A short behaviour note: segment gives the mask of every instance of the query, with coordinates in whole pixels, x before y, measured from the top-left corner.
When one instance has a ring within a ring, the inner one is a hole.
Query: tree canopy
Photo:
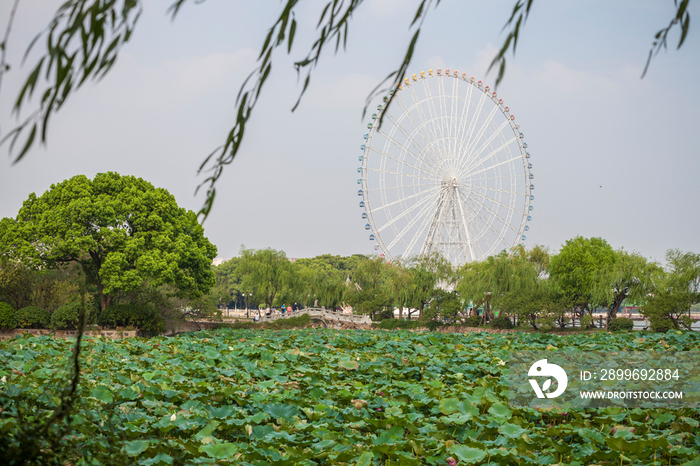
[[[15,219],[3,218],[0,222],[0,255],[17,260],[36,268],[61,269],[75,263],[81,267],[89,281],[97,288],[101,309],[110,306],[116,292],[135,290],[147,279],[154,285],[171,284],[184,296],[199,297],[215,284],[211,263],[217,251],[205,236],[194,212],[178,207],[174,197],[164,189],[155,187],[143,179],[110,172],[97,174],[92,181],[82,174],[51,186],[41,197],[31,193]]]
[[[615,260],[615,254],[613,249],[604,239],[595,237],[591,238],[584,238],[579,236],[567,241],[558,254],[551,258],[550,265],[550,276],[564,294],[579,310],[581,314],[592,311],[592,307],[598,304],[595,300],[595,288],[597,278],[602,271],[613,264]]]
[[[257,250],[242,248],[236,271],[241,278],[240,289],[245,293],[253,293],[254,302],[264,302],[269,309],[273,306],[276,297],[293,288],[295,283],[295,270],[283,251],[274,250],[270,248]]]

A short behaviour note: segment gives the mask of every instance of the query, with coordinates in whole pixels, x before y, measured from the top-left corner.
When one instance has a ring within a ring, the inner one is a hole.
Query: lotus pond
[[[601,333],[560,336],[530,333],[487,334],[483,333],[457,334],[368,331],[298,330],[278,331],[221,330],[188,334],[172,338],[112,340],[89,339],[83,342],[79,407],[62,442],[70,463],[162,464],[319,465],[329,464],[366,465],[472,464],[509,465],[622,465],[677,464],[700,466],[700,411],[696,406],[674,410],[613,408],[563,411],[508,407],[502,375],[510,351],[579,351],[644,350],[700,351],[700,333]],[[45,417],[56,408],[58,390],[66,385],[72,342],[50,337],[24,337],[0,342],[0,442],[15,442],[20,432],[19,411],[25,420]]]

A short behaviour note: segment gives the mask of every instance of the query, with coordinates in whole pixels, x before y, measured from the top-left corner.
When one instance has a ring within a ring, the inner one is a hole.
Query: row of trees
[[[584,326],[591,326],[595,309],[606,309],[608,321],[615,319],[622,304],[641,306],[641,313],[652,321],[652,326],[691,327],[690,308],[700,302],[700,254],[675,250],[667,251],[667,268],[625,249],[614,250],[604,239],[577,237],[566,242],[558,253],[553,255],[544,247],[536,246],[528,250],[520,247],[456,269],[438,255],[386,263],[382,258],[357,255],[345,257],[327,255],[290,262],[283,251],[241,249],[241,255],[214,268],[217,284],[213,292],[223,302],[247,299],[249,304],[269,307],[295,302],[305,305],[316,303],[328,307],[351,304],[356,312],[370,314],[374,319],[394,318],[394,309],[400,309],[400,317],[416,317],[427,320],[454,320],[470,309],[479,309],[484,320],[491,320],[497,311],[507,315],[516,315],[534,328],[559,326],[564,327],[571,315]]]

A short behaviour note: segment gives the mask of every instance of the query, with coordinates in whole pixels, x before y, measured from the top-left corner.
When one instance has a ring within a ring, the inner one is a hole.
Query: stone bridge
[[[347,314],[322,307],[320,308],[305,308],[294,312],[282,314],[278,313],[267,316],[262,313],[260,322],[267,322],[299,316],[303,314],[308,314],[312,320],[316,320],[322,322],[325,327],[330,321],[337,322],[344,322],[362,324],[371,324],[371,318],[367,315],[363,315]]]

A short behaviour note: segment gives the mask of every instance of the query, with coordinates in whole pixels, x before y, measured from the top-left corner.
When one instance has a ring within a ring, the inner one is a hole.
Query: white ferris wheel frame
[[[524,136],[509,109],[489,86],[456,71],[437,69],[407,78],[398,89],[390,91],[394,98],[388,112],[381,103],[370,121],[362,149],[358,195],[362,197],[360,204],[371,240],[376,241],[375,250],[381,249],[386,259],[391,260],[398,256],[423,255],[439,252],[454,265],[481,260],[525,241],[534,201],[530,156]],[[382,113],[384,118],[381,129],[377,126]]]

